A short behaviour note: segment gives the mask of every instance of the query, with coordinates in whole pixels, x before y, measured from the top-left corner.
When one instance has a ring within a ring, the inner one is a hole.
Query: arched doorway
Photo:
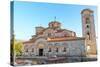
[[[39,48],[39,56],[43,56],[43,51],[44,53],[43,49],[44,48]]]
[[[36,55],[39,56],[45,56],[46,55],[47,43],[46,39],[44,38],[40,38],[42,37],[38,38],[37,39],[35,42],[36,49],[35,47],[36,51]]]
[[[39,56],[43,56],[44,54],[45,44],[43,43],[38,43],[38,54]]]

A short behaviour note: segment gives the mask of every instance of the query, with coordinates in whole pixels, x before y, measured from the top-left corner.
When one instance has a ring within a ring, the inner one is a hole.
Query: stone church
[[[93,11],[89,9],[85,9],[81,11],[82,21],[82,32],[83,36],[81,37],[76,36],[76,33],[73,31],[66,29],[62,29],[61,26],[62,26],[61,23],[63,22],[55,21],[57,20],[49,22],[48,26],[47,28],[40,26],[39,26],[35,28],[36,30],[35,36],[34,34],[31,39],[27,41],[23,42],[24,46],[24,49],[23,54],[27,56],[40,56],[51,57],[66,56],[81,56],[92,55],[96,55],[96,38],[95,29],[94,20]]]

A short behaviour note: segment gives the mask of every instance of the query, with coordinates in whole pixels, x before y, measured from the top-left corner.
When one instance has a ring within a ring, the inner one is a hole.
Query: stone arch
[[[41,38],[37,38],[34,44],[35,46],[36,55],[41,56],[45,56],[46,55],[47,47],[47,42],[46,38],[40,37]]]
[[[46,38],[41,37],[37,37],[39,38],[36,38],[35,43],[34,43],[36,46],[40,43],[46,45],[47,43],[47,42]]]

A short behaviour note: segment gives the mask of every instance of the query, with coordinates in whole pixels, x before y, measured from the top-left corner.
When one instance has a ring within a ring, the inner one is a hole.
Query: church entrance
[[[39,56],[43,56],[43,49],[39,49]]]

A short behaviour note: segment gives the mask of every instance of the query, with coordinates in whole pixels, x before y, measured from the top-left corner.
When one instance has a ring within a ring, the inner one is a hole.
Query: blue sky
[[[51,21],[53,21],[55,16],[56,16],[56,20],[60,22],[61,22],[62,26],[62,28],[74,31],[76,32],[77,36],[82,36],[82,26],[81,15],[80,13],[83,9],[88,8],[94,11],[94,15],[95,19],[94,17],[96,28],[96,32],[97,30],[97,10],[96,6],[92,6],[78,5],[66,4],[62,4],[46,3],[32,2],[16,1],[14,3],[14,32],[17,40],[18,39],[23,40],[27,40],[31,38],[31,36],[35,34],[35,27],[38,26],[48,27],[48,23]]]

